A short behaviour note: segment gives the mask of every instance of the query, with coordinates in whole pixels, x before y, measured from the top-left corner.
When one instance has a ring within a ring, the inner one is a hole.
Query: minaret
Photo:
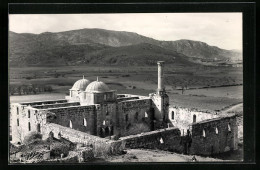
[[[164,78],[163,73],[164,61],[159,61],[157,62],[158,66],[158,85],[157,94],[163,94],[161,93],[165,91],[164,84]]]
[[[156,129],[161,127],[162,123],[164,127],[167,127],[168,114],[169,102],[169,98],[167,94],[166,93],[164,85],[164,73],[163,75],[164,69],[164,61],[159,61],[157,62],[158,68],[158,87],[156,91],[156,94],[150,96],[153,102],[154,110],[154,115],[156,122],[155,127]]]

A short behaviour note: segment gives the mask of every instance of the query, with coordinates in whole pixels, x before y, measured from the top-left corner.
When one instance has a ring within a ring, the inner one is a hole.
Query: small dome
[[[75,82],[71,90],[79,90],[84,91],[85,88],[89,85],[90,81],[86,79],[85,80],[83,76],[83,79],[81,79]]]
[[[108,86],[104,83],[100,81],[96,80],[98,81],[91,82],[87,87],[85,91],[88,92],[105,92],[110,90]]]

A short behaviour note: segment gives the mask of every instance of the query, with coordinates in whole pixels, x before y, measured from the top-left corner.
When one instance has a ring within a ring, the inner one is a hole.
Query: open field
[[[238,86],[219,87],[213,88],[213,87],[198,89],[190,89],[184,90],[183,94],[188,95],[196,96],[201,95],[207,97],[205,96],[223,97],[239,99],[242,99],[243,97],[243,87],[242,85],[238,85]],[[180,94],[182,93],[182,90],[174,90],[174,92],[178,92],[176,93]]]
[[[62,67],[37,67],[15,68],[13,67],[9,69],[9,76],[11,84],[28,84],[32,83],[61,85],[72,85],[75,81],[79,79],[84,75],[87,79],[91,80],[95,80],[98,75],[103,81],[108,82],[115,82],[128,84],[140,82],[144,82],[146,86],[157,83],[157,67],[135,67],[137,66],[129,67],[100,67],[78,66],[76,67],[70,66]],[[199,87],[222,86],[243,84],[242,73],[242,68],[224,67],[209,67],[205,66],[197,67],[176,67],[168,66],[166,65],[164,70],[165,76],[165,84],[174,88],[180,86],[185,86],[189,88]]]
[[[29,102],[36,101],[49,100],[64,99],[65,95],[66,94],[56,93],[47,93],[49,94],[44,94],[28,95],[14,96],[10,96],[10,103]]]

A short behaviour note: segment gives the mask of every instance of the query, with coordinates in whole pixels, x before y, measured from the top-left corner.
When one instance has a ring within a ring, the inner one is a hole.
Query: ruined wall
[[[35,105],[50,104],[65,103],[68,101],[64,99],[59,99],[61,100],[50,100],[42,101],[28,102],[24,102],[19,104],[21,105],[25,105],[25,106],[29,105],[34,106]]]
[[[101,104],[97,104],[96,106],[97,122],[97,135],[101,137],[110,136],[117,134],[117,124],[116,126],[117,120],[116,122],[117,118],[116,107],[117,109],[116,103],[105,103]]]
[[[70,103],[66,103],[52,104],[38,105],[34,105],[33,108],[42,109],[54,108],[63,107],[74,106],[78,106],[81,104],[78,102],[72,102]]]
[[[195,154],[208,155],[225,152],[231,150],[235,150],[237,149],[238,139],[237,137],[238,131],[236,123],[236,116],[234,115],[230,115],[232,116],[221,117],[210,120],[204,120],[206,121],[199,122],[192,124],[192,130],[191,128],[192,138],[192,142],[190,150],[191,154]]]
[[[23,142],[24,137],[30,133],[34,131],[39,132],[41,132],[42,128],[46,123],[46,111],[33,108],[29,106],[26,106],[18,104],[11,104],[10,108],[10,112],[12,116],[11,127],[12,125],[12,141],[15,142]]]
[[[70,127],[72,124],[72,129],[78,130],[84,132],[91,134],[96,135],[96,116],[97,116],[95,111],[96,109],[95,105],[91,105],[89,106],[72,106],[68,107],[56,108],[47,109],[47,111],[55,113],[56,118],[50,121],[50,122],[55,123],[61,125],[65,127]],[[84,119],[86,120],[86,124],[84,124]]]
[[[182,152],[183,150],[183,146],[181,145],[181,141],[180,130],[177,128],[168,128],[166,129],[162,129],[154,131],[144,133],[136,135],[127,136],[125,137],[121,137],[120,140],[122,140],[126,141],[126,147],[134,149],[135,148],[142,148],[157,149],[168,150],[176,152]]]
[[[152,126],[153,116],[151,110],[151,100],[149,99],[139,99],[135,100],[123,101],[118,103],[117,112],[117,118],[118,116],[117,123],[117,127],[120,132],[121,136],[124,136],[136,134],[143,132],[151,131],[152,130]]]
[[[43,133],[43,138],[47,138],[51,130],[54,134],[54,137],[58,138],[58,134],[60,133],[62,137],[67,139],[75,143],[81,143],[87,145],[92,145],[93,147],[94,156],[96,157],[100,156],[104,156],[116,154],[121,153],[122,151],[125,147],[125,142],[123,141],[115,141],[95,136],[82,132],[69,128],[52,123],[48,123],[45,127]]]
[[[186,134],[188,128],[189,130],[189,125],[194,122],[193,121],[193,120],[195,116],[196,122],[199,122],[205,120],[216,118],[218,117],[218,115],[207,113],[202,112],[194,110],[188,108],[184,108],[170,107],[169,110],[169,119],[174,127],[178,127],[181,131],[182,135],[187,135]],[[172,115],[172,112],[174,112],[174,115]],[[184,134],[183,133],[184,131]]]

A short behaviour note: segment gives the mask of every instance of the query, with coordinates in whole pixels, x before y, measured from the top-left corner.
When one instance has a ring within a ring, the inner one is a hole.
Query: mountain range
[[[242,53],[237,50],[227,50],[212,46],[200,41],[185,40],[185,39],[174,41],[160,41],[131,32],[106,30],[102,29],[82,29],[78,30],[74,30],[54,33],[50,32],[45,32],[40,34],[22,33],[16,33],[9,30],[9,64],[12,66],[31,66],[60,65],[80,65],[84,64],[89,65],[118,65],[122,66],[129,65],[153,65],[159,60],[165,60],[168,64],[183,65],[188,65],[201,64],[212,65],[227,64],[241,62],[242,58]]]

